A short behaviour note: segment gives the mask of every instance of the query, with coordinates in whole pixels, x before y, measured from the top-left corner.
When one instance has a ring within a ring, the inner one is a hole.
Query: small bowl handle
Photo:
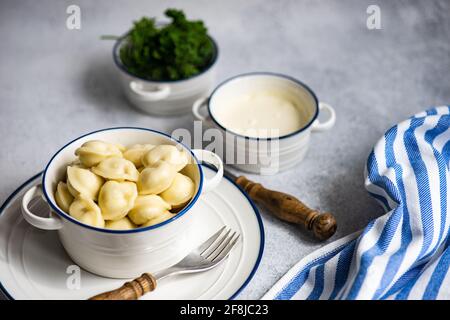
[[[157,101],[162,100],[168,97],[171,91],[170,86],[166,85],[161,85],[154,87],[151,88],[151,90],[147,89],[143,83],[138,81],[131,81],[129,84],[130,89],[137,95],[139,99],[147,101]]]
[[[312,126],[312,130],[315,131],[326,131],[330,129],[334,126],[336,119],[336,115],[335,111],[333,107],[326,103],[320,102],[319,105],[319,114],[324,109],[328,110],[329,114],[330,114],[329,118],[325,121],[320,123],[318,119],[317,118],[314,122]]]
[[[221,181],[223,177],[224,171],[224,166],[222,161],[220,157],[214,153],[210,151],[199,149],[191,150],[200,162],[205,162],[210,164],[217,168],[217,173],[213,177],[209,179],[205,179],[203,185],[203,192],[208,192],[216,188]]]
[[[207,120],[207,117],[206,117],[200,113],[200,109],[206,106],[206,102],[208,101],[208,97],[201,97],[194,102],[192,108],[192,112],[196,120],[205,121]]]
[[[37,184],[29,189],[24,195],[22,201],[22,214],[25,220],[32,225],[37,228],[45,230],[56,230],[61,229],[63,225],[61,219],[57,217],[41,217],[36,215],[29,210],[29,203],[35,198],[40,197],[45,200],[43,196],[41,184]]]

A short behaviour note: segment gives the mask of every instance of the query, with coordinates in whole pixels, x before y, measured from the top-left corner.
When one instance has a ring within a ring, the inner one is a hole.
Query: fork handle
[[[137,300],[145,294],[156,289],[156,280],[154,276],[148,273],[144,273],[139,277],[129,282],[126,282],[124,285],[117,289],[99,294],[88,299],[90,300]]]

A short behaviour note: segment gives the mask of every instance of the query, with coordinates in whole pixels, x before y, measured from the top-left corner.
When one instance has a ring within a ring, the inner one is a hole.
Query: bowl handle
[[[221,181],[223,177],[224,169],[223,163],[220,157],[214,153],[210,151],[199,149],[191,150],[200,162],[205,162],[210,164],[217,168],[217,172],[212,178],[208,179],[204,179],[203,186],[203,192],[208,192],[214,189]]]
[[[208,101],[208,97],[201,97],[194,102],[192,108],[192,112],[196,120],[204,121],[208,118],[206,117],[200,113],[200,109],[206,106],[206,102]]]
[[[36,215],[29,210],[29,203],[35,198],[40,197],[45,200],[43,196],[41,184],[37,184],[29,189],[24,195],[22,199],[22,214],[25,220],[32,225],[37,228],[45,230],[57,230],[62,228],[62,220],[58,217],[41,217]]]
[[[319,114],[324,109],[328,110],[329,114],[330,114],[328,119],[327,120],[323,122],[319,122],[318,118],[313,122],[312,129],[314,131],[326,131],[330,129],[334,126],[336,119],[336,115],[335,111],[333,107],[326,103],[320,102],[319,105]]]
[[[155,101],[162,100],[168,97],[171,91],[170,86],[166,85],[160,85],[152,88],[151,90],[147,89],[143,83],[138,81],[131,81],[129,84],[130,89],[139,97],[137,98],[147,101]]]

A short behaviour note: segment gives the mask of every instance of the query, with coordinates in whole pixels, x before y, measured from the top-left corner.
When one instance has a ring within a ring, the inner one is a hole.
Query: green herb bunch
[[[134,27],[127,36],[127,43],[120,49],[120,57],[122,62],[128,71],[138,76],[151,80],[161,81],[168,80],[178,80],[188,78],[199,73],[211,64],[215,52],[215,48],[207,33],[207,29],[204,25],[202,21],[190,21],[186,19],[185,15],[182,11],[174,9],[169,9],[165,11],[165,15],[173,20],[171,23],[158,28],[155,23],[155,19],[143,17],[138,21],[134,22]]]

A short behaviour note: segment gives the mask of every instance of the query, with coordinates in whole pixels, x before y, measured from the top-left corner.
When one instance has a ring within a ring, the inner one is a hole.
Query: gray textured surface
[[[43,168],[50,156],[68,140],[95,129],[123,125],[144,126],[168,132],[180,127],[191,128],[192,116],[173,118],[154,118],[141,114],[130,107],[122,96],[115,78],[111,56],[112,43],[97,40],[100,34],[120,34],[129,27],[132,20],[143,15],[158,16],[169,6],[184,8],[189,17],[203,18],[221,48],[217,81],[242,72],[267,70],[289,74],[306,82],[315,90],[319,98],[332,104],[337,109],[338,121],[332,132],[314,135],[312,146],[306,159],[296,169],[271,177],[252,177],[269,187],[294,194],[312,206],[334,212],[340,225],[335,239],[357,230],[382,213],[380,208],[364,191],[363,168],[369,151],[384,131],[397,122],[431,105],[449,104],[450,98],[448,74],[450,70],[449,18],[450,1],[368,1],[364,0],[304,1],[180,1],[3,1],[0,5],[0,139],[0,198],[2,202],[21,183]],[[323,245],[304,235],[297,227],[280,222],[262,211],[266,232],[266,247],[259,270],[240,298],[259,298],[300,258]],[[82,12],[82,31],[70,31],[65,28],[66,8],[70,4],[80,4]],[[381,6],[382,30],[369,31],[366,27],[366,9],[370,3]]]

